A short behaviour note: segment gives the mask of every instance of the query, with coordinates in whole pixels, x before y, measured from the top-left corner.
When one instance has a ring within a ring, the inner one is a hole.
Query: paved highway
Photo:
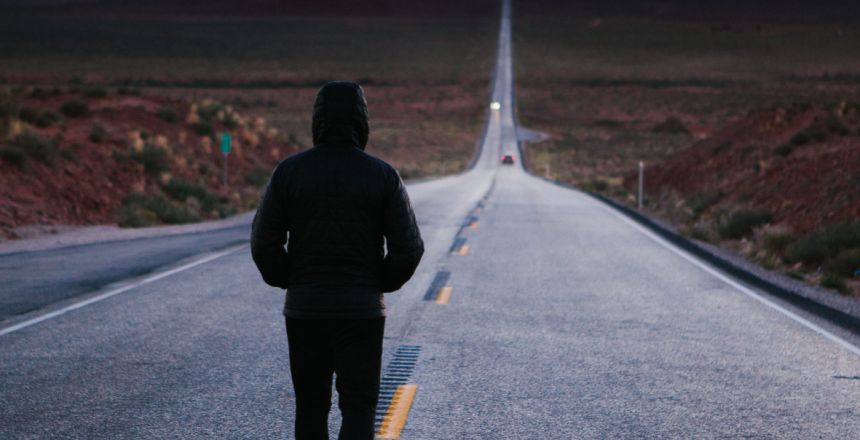
[[[492,111],[479,160],[471,171],[460,175],[408,185],[428,251],[414,278],[399,292],[388,295],[385,364],[408,349],[414,368],[391,362],[391,380],[418,386],[401,439],[731,438],[860,438],[860,365],[855,338],[796,310],[777,311],[750,291],[667,246],[586,195],[530,176],[522,168],[516,146],[512,102],[509,5],[504,6],[493,97],[501,109]],[[222,256],[158,279],[144,278],[137,287],[0,336],[0,438],[290,438],[293,420],[293,398],[281,309],[283,292],[263,285],[244,246]],[[499,156],[508,150],[516,155],[516,166],[501,166]],[[108,286],[101,293],[112,294],[119,286]]]

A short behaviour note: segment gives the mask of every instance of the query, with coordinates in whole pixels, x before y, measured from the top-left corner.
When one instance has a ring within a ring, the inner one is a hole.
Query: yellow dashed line
[[[474,222],[473,222],[467,227],[470,229],[476,229],[478,226],[478,222],[476,221]]]
[[[441,288],[435,303],[444,305],[448,303],[453,290],[450,286]]]
[[[400,385],[396,390],[383,421],[380,426],[377,436],[380,439],[399,439],[406,421],[410,408],[418,387],[417,385]]]
[[[465,255],[467,254],[469,250],[469,246],[467,245],[463,245],[456,251],[451,254],[460,255]]]

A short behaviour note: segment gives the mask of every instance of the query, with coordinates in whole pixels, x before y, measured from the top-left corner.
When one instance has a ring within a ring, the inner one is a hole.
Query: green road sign
[[[222,140],[221,147],[222,153],[226,154],[230,152],[231,146],[231,134],[227,133],[223,133],[222,136]]]

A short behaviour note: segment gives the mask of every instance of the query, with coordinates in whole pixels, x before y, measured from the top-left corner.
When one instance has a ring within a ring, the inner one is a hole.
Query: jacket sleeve
[[[285,289],[289,287],[289,262],[288,255],[284,247],[287,240],[289,210],[284,200],[280,195],[273,175],[263,194],[252,225],[251,244],[252,257],[265,282],[269,285]]]
[[[386,239],[388,253],[383,261],[382,282],[382,288],[384,292],[392,292],[400,289],[413,275],[424,253],[424,246],[413,210],[405,188],[398,175],[396,191],[387,201],[384,216],[383,233]]]

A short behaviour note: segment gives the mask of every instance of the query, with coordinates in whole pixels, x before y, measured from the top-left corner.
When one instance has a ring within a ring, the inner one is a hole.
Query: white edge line
[[[162,273],[156,274],[137,282],[105,293],[40,316],[0,330],[0,336],[8,334],[72,311],[144,285],[159,280],[219,258],[248,246],[247,243],[239,246],[233,247],[207,256],[195,261]]]
[[[792,312],[766,298],[737,282],[683,250],[621,213],[604,205],[603,208],[660,244],[693,264],[701,269],[748,296],[773,309],[800,324],[812,330],[860,357],[860,349],[847,341]]]

